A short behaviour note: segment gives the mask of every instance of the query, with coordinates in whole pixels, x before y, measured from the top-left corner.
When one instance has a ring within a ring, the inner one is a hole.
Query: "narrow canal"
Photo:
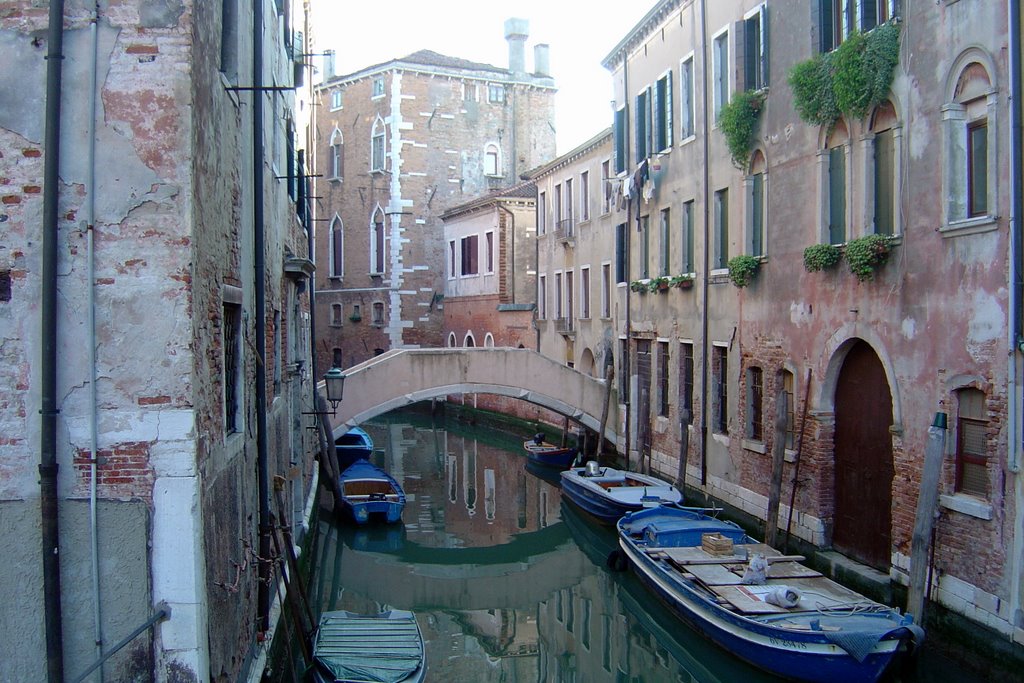
[[[364,425],[377,447],[372,459],[403,483],[408,499],[401,525],[360,528],[323,512],[318,527],[308,593],[315,609],[374,613],[387,607],[414,610],[426,642],[428,681],[515,682],[753,682],[777,680],[742,663],[683,625],[630,574],[607,571],[604,560],[616,544],[614,529],[601,526],[562,499],[556,476],[540,476],[526,468],[521,437],[451,422],[434,424],[419,412],[395,412]],[[907,682],[976,681],[930,650]],[[278,668],[282,680],[293,665]]]

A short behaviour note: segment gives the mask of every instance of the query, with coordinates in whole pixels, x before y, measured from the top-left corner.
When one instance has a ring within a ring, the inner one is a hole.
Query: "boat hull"
[[[397,481],[383,470],[361,458],[347,468],[339,477],[342,491],[341,508],[342,512],[358,524],[366,524],[376,520],[386,523],[395,523],[400,521],[407,500],[404,491]]]
[[[681,492],[667,482],[646,475],[624,472],[610,468],[601,468],[602,476],[585,476],[586,468],[571,468],[560,473],[563,493],[571,502],[603,523],[612,524],[627,513],[663,504],[681,504],[683,500]],[[627,479],[633,482],[640,482],[640,486],[625,486],[618,483]]]
[[[525,441],[524,446],[529,462],[539,466],[558,469],[566,469],[573,463],[577,456],[578,450],[574,447],[560,448],[546,443],[538,445],[533,441]]]
[[[351,681],[395,680],[399,683],[420,683],[425,679],[426,667],[425,651],[422,634],[412,612],[401,610],[392,610],[376,615],[361,615],[345,611],[328,612],[321,616],[314,646],[313,679],[319,683],[339,683]]]
[[[335,446],[339,463],[343,470],[361,459],[369,459],[372,454],[374,446],[371,438],[367,432],[359,427],[354,427],[335,439]]]
[[[865,624],[864,630],[875,634],[873,647],[859,659],[837,644],[838,636],[829,637],[811,629],[796,631],[775,625],[769,620],[758,620],[730,610],[713,600],[706,591],[677,571],[667,570],[664,561],[651,556],[640,543],[624,532],[620,521],[619,545],[628,562],[644,585],[660,598],[677,617],[730,653],[761,669],[778,676],[801,681],[827,681],[831,683],[876,681],[905,656],[913,654],[915,633],[894,614],[888,612],[849,614],[832,618],[856,620]],[[830,617],[822,612],[820,622],[825,623]],[[789,615],[780,615],[775,621],[786,619]],[[858,634],[851,630],[851,638]]]

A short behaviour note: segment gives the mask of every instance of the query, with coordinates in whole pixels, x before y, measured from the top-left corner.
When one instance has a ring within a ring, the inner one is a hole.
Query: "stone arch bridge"
[[[483,393],[513,397],[541,406],[578,422],[595,432],[600,432],[602,414],[607,403],[608,411],[604,437],[612,443],[616,443],[617,405],[611,401],[606,381],[585,374],[529,349],[501,348],[447,348],[443,349],[395,349],[347,369],[343,400],[334,415],[335,435],[340,435],[352,427],[392,410],[418,402],[460,393]],[[318,387],[323,394],[323,382]]]

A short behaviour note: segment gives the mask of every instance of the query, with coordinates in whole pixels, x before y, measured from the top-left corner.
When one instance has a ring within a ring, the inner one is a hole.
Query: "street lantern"
[[[331,404],[332,410],[336,410],[338,404],[342,401],[343,395],[344,384],[346,377],[339,367],[333,366],[324,376],[325,385],[328,402]]]

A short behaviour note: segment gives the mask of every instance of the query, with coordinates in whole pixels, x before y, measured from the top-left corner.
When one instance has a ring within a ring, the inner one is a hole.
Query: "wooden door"
[[[894,474],[890,428],[892,421],[892,398],[883,366],[875,353],[867,343],[859,340],[850,351],[839,374],[835,397],[834,463],[835,467],[835,510],[833,536],[833,547],[852,558],[880,569],[887,570],[891,560],[891,529],[892,483]]]
[[[638,385],[638,396],[637,417],[639,461],[641,465],[640,471],[646,471],[643,464],[648,458],[646,468],[650,465],[649,460],[651,452],[651,389],[652,373],[651,342],[647,340],[637,340],[636,353]]]

